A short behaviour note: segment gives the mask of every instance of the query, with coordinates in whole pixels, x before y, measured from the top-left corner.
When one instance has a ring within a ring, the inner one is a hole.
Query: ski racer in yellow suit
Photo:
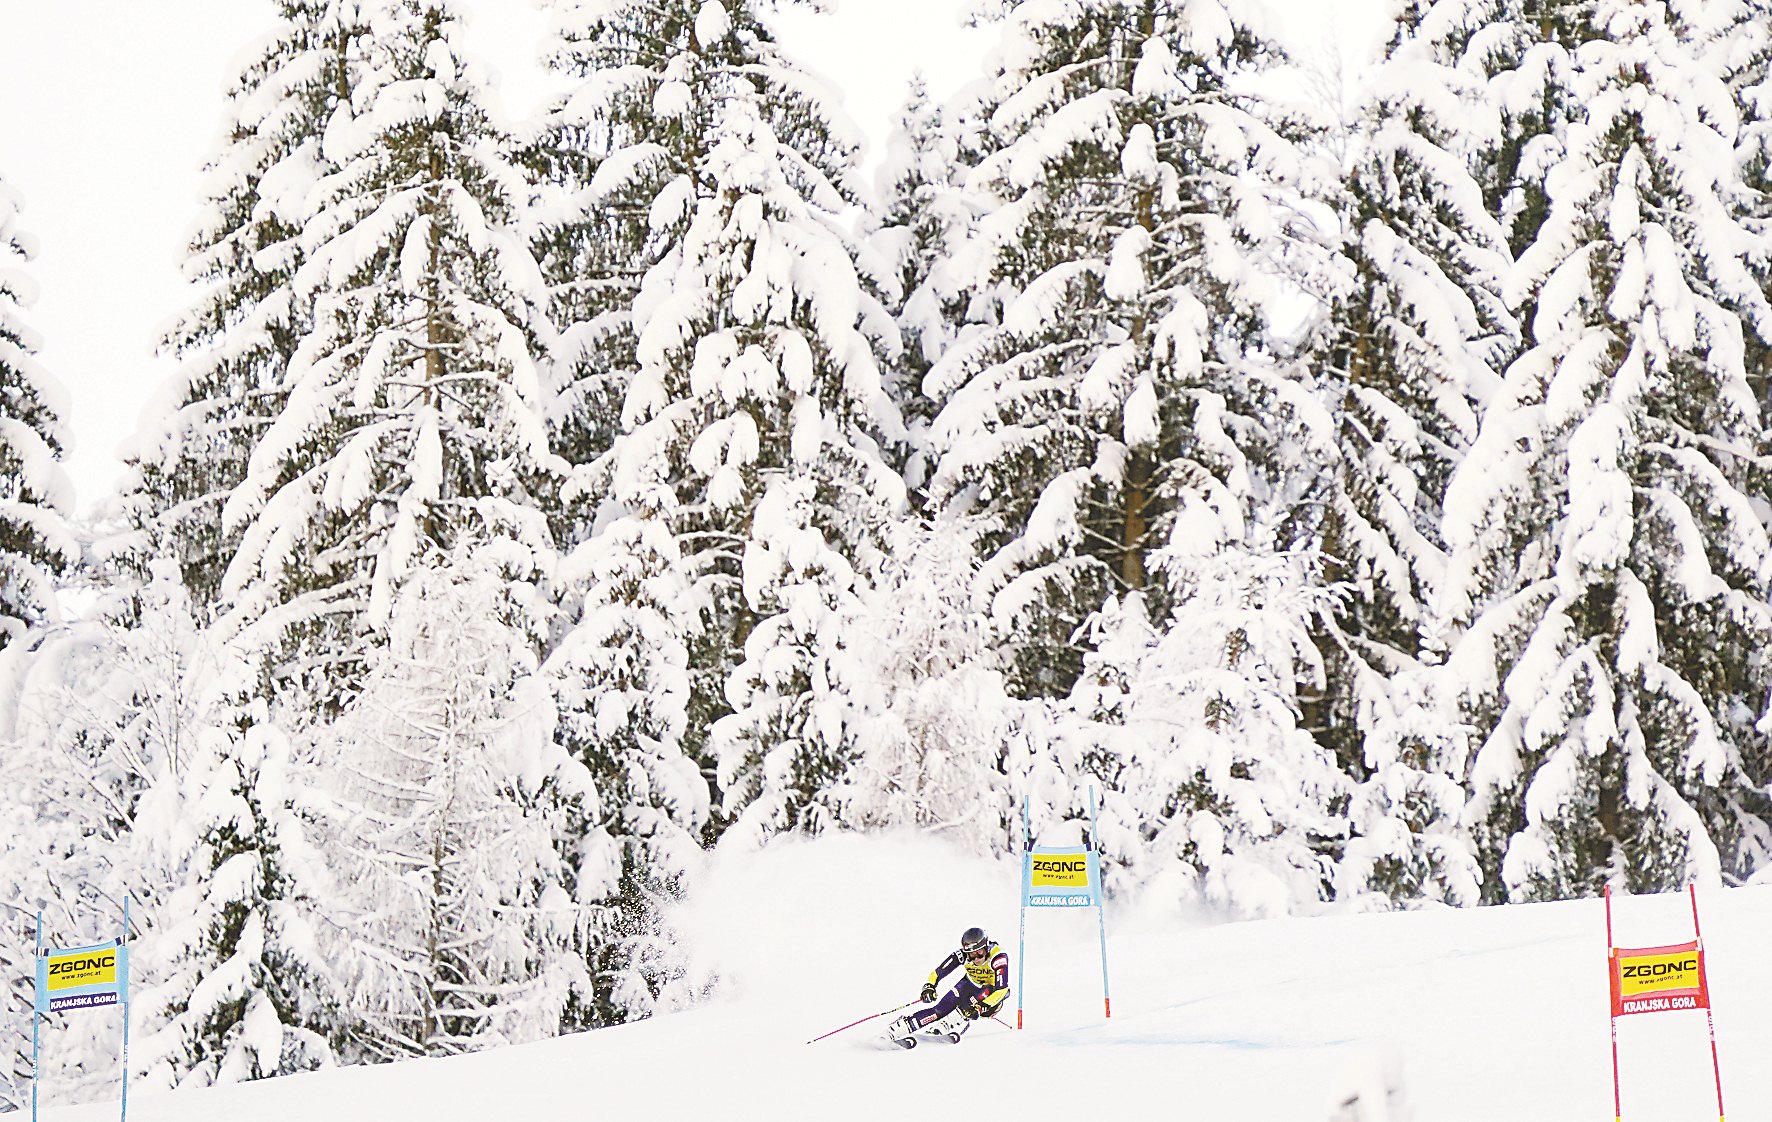
[[[931,973],[920,994],[924,1007],[894,1021],[887,1035],[901,1045],[916,1032],[929,1027],[956,1012],[967,1022],[981,1017],[994,1017],[1009,995],[1008,977],[1009,957],[1004,950],[989,939],[981,928],[973,927],[963,933],[960,949],[948,955]],[[963,968],[965,973],[948,992],[938,998],[938,988],[943,977]],[[969,1025],[953,1030],[961,1035]]]

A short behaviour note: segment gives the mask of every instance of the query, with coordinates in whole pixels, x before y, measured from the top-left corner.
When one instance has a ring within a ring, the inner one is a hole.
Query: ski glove
[[[925,983],[922,988],[920,995],[920,1000],[925,1003],[932,1003],[936,1001],[938,996],[936,984],[932,983]]]
[[[976,1019],[979,1015],[982,1005],[975,1002],[969,1002],[960,1006],[960,1011],[963,1017],[968,1020]]]

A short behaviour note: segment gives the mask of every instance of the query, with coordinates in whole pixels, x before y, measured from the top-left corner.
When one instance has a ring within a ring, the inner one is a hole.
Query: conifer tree
[[[999,67],[975,114],[989,126],[965,147],[977,161],[967,180],[984,208],[962,253],[979,327],[962,335],[928,379],[945,404],[935,423],[934,499],[985,527],[981,585],[999,632],[1019,636],[1006,669],[1012,693],[1026,699],[1005,765],[1015,786],[1057,794],[1042,813],[1079,818],[1083,788],[1100,779],[1115,859],[1130,864],[1149,845],[1159,854],[1137,874],[1153,881],[1180,871],[1186,890],[1255,911],[1306,906],[1327,891],[1316,852],[1342,788],[1333,759],[1303,730],[1297,715],[1305,690],[1322,688],[1321,660],[1294,645],[1301,626],[1325,607],[1309,489],[1334,456],[1331,424],[1303,358],[1307,339],[1286,331],[1332,262],[1303,209],[1322,176],[1291,125],[1253,93],[1252,75],[1280,57],[1231,5],[1095,1],[1064,6],[1011,4]],[[1220,736],[1262,746],[1260,765],[1207,748]],[[1233,890],[1237,867],[1274,872],[1263,889]],[[1184,657],[1197,660],[1198,691],[1178,685],[1172,669]]]
[[[956,277],[963,235],[971,214],[959,181],[962,174],[957,133],[944,108],[933,101],[921,73],[914,76],[906,103],[889,138],[880,171],[880,227],[870,235],[868,246],[878,258],[888,304],[895,310],[902,346],[887,370],[887,387],[905,420],[909,439],[903,473],[913,494],[922,494],[931,471],[927,433],[940,405],[925,389],[926,376],[952,345],[965,322],[968,299]]]
[[[1277,916],[1308,910],[1329,893],[1319,846],[1340,829],[1332,809],[1345,801],[1349,783],[1330,754],[1295,719],[1299,684],[1320,681],[1322,670],[1309,630],[1328,594],[1294,570],[1311,563],[1308,556],[1262,556],[1215,550],[1192,552],[1180,547],[1158,556],[1176,600],[1168,628],[1153,622],[1142,593],[1112,602],[1093,622],[1095,643],[1054,739],[1067,740],[1075,772],[1105,782],[1099,826],[1101,852],[1136,885],[1253,916]]]
[[[253,450],[247,479],[228,500],[223,516],[242,536],[223,589],[236,606],[227,624],[278,668],[270,685],[295,711],[323,718],[339,712],[355,691],[405,577],[469,538],[500,554],[513,572],[534,576],[548,565],[553,550],[541,498],[555,472],[536,367],[536,310],[544,299],[538,268],[513,226],[524,185],[510,158],[514,145],[484,110],[485,74],[455,47],[460,28],[449,1],[383,0],[361,6],[366,52],[349,101],[328,123],[321,154],[340,169],[315,185],[318,204],[302,230],[303,262],[292,279],[299,298],[312,301],[314,321],[289,363],[283,407]]]
[[[839,627],[841,676],[862,686],[852,691],[844,720],[856,733],[857,757],[840,782],[823,797],[846,828],[867,831],[914,825],[980,852],[999,852],[1011,845],[1017,793],[1003,767],[1004,747],[1020,719],[1019,704],[1010,699],[992,653],[1004,642],[973,595],[978,561],[973,528],[955,519],[899,522],[890,532],[884,553]]]
[[[240,526],[223,526],[223,506],[247,474],[249,457],[286,402],[285,372],[312,323],[311,293],[298,293],[292,281],[306,256],[301,237],[315,183],[335,169],[322,150],[322,136],[333,114],[349,97],[363,35],[358,4],[343,0],[279,0],[277,26],[263,52],[242,72],[230,94],[230,117],[223,149],[208,165],[205,212],[190,251],[187,273],[205,289],[163,344],[181,362],[176,380],[161,395],[166,405],[141,433],[123,489],[123,506],[136,538],[121,557],[145,581],[155,556],[177,555],[192,599],[205,619],[220,611],[222,578],[239,544]]]
[[[575,897],[591,912],[593,995],[569,1010],[567,1027],[595,1027],[649,1014],[678,964],[662,916],[698,858],[701,831],[711,816],[709,785],[685,749],[690,672],[684,638],[693,628],[691,600],[674,537],[661,514],[645,512],[619,520],[575,549],[558,571],[561,586],[582,590],[583,599],[564,605],[576,624],[552,651],[541,673],[555,691],[558,722],[555,735],[592,787],[581,801],[583,820],[572,823],[579,876]]]
[[[815,81],[781,55],[753,0],[619,1],[560,5],[560,66],[584,79],[555,115],[549,134],[589,148],[595,167],[543,245],[550,279],[584,276],[606,310],[566,326],[600,356],[569,375],[565,411],[584,411],[579,428],[609,422],[590,406],[619,394],[621,431],[568,449],[576,470],[568,495],[608,537],[599,560],[574,570],[682,589],[682,601],[647,638],[648,650],[684,652],[688,688],[677,693],[672,675],[656,681],[647,720],[681,732],[679,750],[700,769],[711,794],[729,782],[743,789],[696,825],[711,838],[757,793],[750,724],[729,725],[725,763],[710,741],[715,724],[734,710],[727,689],[760,622],[783,608],[771,581],[746,582],[752,549],[766,551],[768,527],[754,524],[764,499],[838,552],[814,567],[845,596],[858,536],[879,491],[897,491],[874,436],[899,427],[881,386],[874,340],[891,338],[891,321],[857,276],[855,248],[837,220],[840,209],[863,198],[854,172],[856,147]],[[587,608],[634,601],[626,589],[588,587],[566,595]],[[581,622],[606,644],[620,637],[587,614]],[[639,550],[627,561],[606,553],[610,548]],[[592,767],[591,744],[571,748]],[[609,380],[581,391],[584,376]],[[757,698],[790,685],[773,681]],[[561,729],[585,727],[566,717]]]
[[[31,626],[59,619],[55,588],[57,577],[80,559],[79,547],[66,520],[72,504],[72,491],[58,462],[65,443],[65,393],[35,359],[41,341],[25,320],[24,309],[34,302],[36,289],[22,267],[35,255],[35,240],[18,226],[23,197],[0,178],[0,647],[19,640]]]
[[[256,680],[251,668],[200,624],[175,558],[158,558],[148,585],[130,594],[129,627],[121,634],[120,662],[132,669],[144,717],[136,720],[168,746],[155,754],[168,761],[145,796],[130,837],[138,869],[156,869],[164,887],[140,893],[144,931],[132,954],[137,976],[150,980],[142,1000],[144,1076],[149,1084],[170,1089],[266,1078],[328,1065],[337,1024],[330,972],[319,956],[313,902],[329,896],[327,877],[309,841],[309,825],[294,809],[305,788],[286,737],[266,721],[267,703],[247,700]]]
[[[1435,45],[1436,53],[1486,90],[1470,119],[1467,137],[1476,146],[1463,154],[1472,160],[1491,215],[1500,220],[1511,256],[1516,257],[1537,238],[1551,208],[1545,189],[1545,175],[1563,156],[1566,127],[1580,114],[1580,107],[1567,100],[1576,48],[1586,35],[1585,0],[1444,0],[1428,9],[1419,29],[1422,41]],[[1530,342],[1534,319],[1529,303],[1514,308],[1526,340]]]
[[[1448,47],[1444,27],[1464,6],[1413,0],[1404,4],[1360,125],[1344,205],[1353,283],[1337,302],[1325,383],[1337,421],[1339,457],[1323,481],[1325,579],[1348,589],[1316,630],[1327,662],[1324,693],[1312,706],[1317,734],[1362,785],[1352,803],[1349,875],[1338,878],[1344,894],[1371,887],[1394,899],[1429,893],[1469,899],[1474,870],[1455,844],[1464,743],[1443,705],[1446,692],[1425,667],[1439,657],[1429,605],[1445,563],[1441,510],[1447,482],[1475,437],[1480,412],[1518,348],[1518,329],[1500,294],[1510,261],[1505,229],[1490,212],[1474,173],[1501,127],[1481,82]]]
[[[214,667],[198,643],[177,575],[169,573],[140,596],[105,595],[79,619],[44,632],[38,642],[6,648],[0,730],[9,748],[0,764],[0,782],[9,793],[12,841],[2,862],[19,892],[8,903],[22,912],[17,930],[30,938],[23,920],[43,913],[45,941],[52,946],[85,945],[120,933],[126,895],[131,901],[140,974],[150,986],[164,976],[154,944],[157,933],[189,919],[170,904],[192,880],[190,807],[202,797],[216,747]],[[115,1025],[56,1014],[46,1028],[58,1040],[43,1069],[42,1092],[49,1103],[114,1092],[117,1065]],[[137,1070],[158,1069],[154,1042],[136,1054]],[[34,975],[28,953],[16,964],[21,977]],[[30,1018],[13,1020],[28,1045]],[[157,1009],[146,1018],[154,1028]]]
[[[1772,245],[1765,237],[1772,228],[1772,7],[1761,0],[1739,5],[1724,5],[1719,9],[1703,13],[1716,19],[1710,54],[1733,94],[1739,120],[1735,148],[1743,188],[1735,204],[1743,225],[1761,235],[1760,245]],[[1772,404],[1772,349],[1750,332],[1746,337],[1748,372],[1759,401]],[[1758,249],[1749,257],[1763,291],[1772,294],[1772,250]],[[1772,481],[1760,488],[1763,493]]]
[[[545,603],[526,582],[506,574],[496,551],[464,538],[454,556],[431,555],[402,587],[390,618],[388,642],[376,651],[361,697],[331,731],[328,816],[339,883],[322,942],[338,976],[349,1021],[346,1055],[355,1060],[450,1054],[557,1035],[571,1002],[588,998],[584,916],[574,899],[575,870],[567,865],[557,844],[585,789],[581,769],[552,745],[551,708],[535,677],[537,632],[545,617]]]
[[[1728,202],[1738,189],[1733,114],[1720,110],[1699,7],[1603,0],[1580,15],[1578,64],[1558,99],[1581,109],[1543,186],[1552,207],[1540,235],[1522,255],[1513,285],[1535,305],[1534,346],[1513,364],[1447,497],[1447,534],[1455,559],[1446,590],[1451,617],[1469,621],[1449,663],[1468,691],[1481,745],[1472,764],[1470,817],[1490,899],[1547,899],[1591,894],[1611,880],[1641,891],[1750,873],[1765,862],[1767,838],[1758,795],[1766,780],[1764,657],[1772,615],[1767,609],[1768,538],[1748,488],[1748,463],[1760,453],[1764,419],[1746,373],[1744,331],[1767,337],[1767,303],[1745,258],[1752,237]]]
[[[842,684],[825,670],[841,639],[833,627],[857,594],[861,565],[904,498],[904,485],[882,451],[880,440],[902,437],[902,424],[884,391],[872,329],[890,333],[892,325],[856,274],[855,249],[839,225],[833,186],[797,187],[808,166],[780,141],[746,98],[730,102],[703,172],[713,186],[678,246],[648,277],[648,297],[637,307],[642,364],[627,405],[635,427],[618,456],[663,456],[683,482],[673,519],[705,604],[735,662],[725,693],[735,711],[713,726],[711,739],[726,816],[745,812],[749,836],[826,824],[816,797],[838,781],[853,759],[853,733],[842,726]]]
[[[587,538],[609,486],[607,455],[621,428],[623,404],[637,365],[633,307],[647,272],[683,234],[706,187],[697,171],[710,152],[720,107],[744,87],[764,90],[760,110],[803,158],[852,198],[855,193],[849,156],[857,143],[833,122],[813,79],[782,54],[755,0],[548,0],[553,16],[552,69],[576,84],[546,116],[527,154],[541,198],[534,217],[536,253],[549,289],[551,317],[560,327],[553,354],[557,448],[577,470],[565,512],[565,542]]]
[[[1229,5],[1091,1],[1059,8],[1027,2],[1010,11],[1001,66],[984,101],[991,130],[968,185],[986,198],[966,255],[977,267],[964,275],[987,328],[970,334],[936,367],[927,385],[945,404],[933,431],[939,460],[930,491],[935,500],[990,520],[985,580],[1000,624],[1022,635],[1010,681],[1020,696],[1065,697],[1082,669],[1084,622],[1112,593],[1149,591],[1158,618],[1166,609],[1152,562],[1188,502],[1230,503],[1236,525],[1291,484],[1288,460],[1324,455],[1318,411],[1278,353],[1286,343],[1270,331],[1288,291],[1273,263],[1290,254],[1307,271],[1313,251],[1286,199],[1308,179],[1307,159],[1239,84],[1276,55]]]

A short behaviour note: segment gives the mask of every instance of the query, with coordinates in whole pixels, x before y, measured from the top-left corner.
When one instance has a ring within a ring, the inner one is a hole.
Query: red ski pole
[[[891,1009],[867,1016],[807,1041],[808,1044],[816,1042],[871,1020],[897,1012],[912,1005],[920,1004],[922,999],[918,998]]]

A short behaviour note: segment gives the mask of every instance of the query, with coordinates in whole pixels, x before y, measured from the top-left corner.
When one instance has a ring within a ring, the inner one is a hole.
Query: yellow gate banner
[[[1085,907],[1099,903],[1099,866],[1096,854],[1088,847],[1048,847],[1037,847],[1026,853],[1023,886],[1023,904],[1027,907]]]
[[[1709,1008],[1702,948],[1695,942],[1651,948],[1615,948],[1612,955],[1611,985],[1614,1016],[1665,1011]]]
[[[1609,950],[1609,976],[1615,1120],[1623,1118],[1619,1055],[1619,1018],[1624,1015],[1704,1009],[1710,1040],[1718,1122],[1725,1118],[1714,1016],[1710,998],[1696,896],[1696,884],[1688,884],[1686,893],[1692,906],[1693,941],[1663,946],[1630,948],[1616,946],[1613,935],[1611,883],[1604,890],[1607,941]]]
[[[32,959],[34,963],[31,1109],[33,1122],[37,1116],[39,1074],[41,1070],[40,1047],[42,1019],[49,1014],[108,1006],[122,1006],[121,1118],[127,1122],[129,1055],[128,937],[130,896],[124,895],[121,937],[97,944],[71,948],[51,948],[44,943],[42,910],[37,913]]]
[[[60,950],[46,950],[38,959],[37,1010],[44,1013],[117,1004],[122,999],[127,983],[127,950],[117,940],[89,947]]]

